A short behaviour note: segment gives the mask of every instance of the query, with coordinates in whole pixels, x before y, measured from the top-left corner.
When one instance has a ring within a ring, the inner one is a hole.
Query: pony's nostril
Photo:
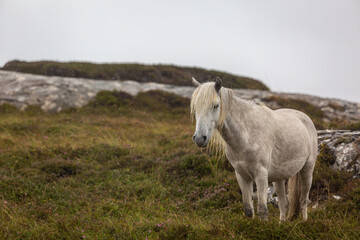
[[[207,138],[206,136],[203,136],[203,140],[204,142],[208,139]]]
[[[196,134],[194,134],[192,138],[194,141],[196,137]]]

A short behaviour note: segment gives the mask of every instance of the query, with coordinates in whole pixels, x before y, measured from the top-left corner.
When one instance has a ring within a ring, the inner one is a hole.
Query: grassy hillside
[[[181,86],[192,86],[191,79],[192,76],[196,78],[200,81],[213,81],[218,76],[224,79],[225,86],[235,88],[242,88],[268,90],[268,87],[261,82],[257,80],[245,77],[242,77],[222,72],[198,68],[180,67],[169,65],[153,65],[131,64],[98,64],[83,62],[61,62],[43,61],[37,62],[11,61],[4,65],[4,70],[8,70],[21,72],[54,76],[79,77],[93,79],[116,80],[133,80],[141,82],[154,82],[178,85]]]
[[[316,167],[311,197],[313,204],[319,201],[319,207],[310,210],[308,222],[296,220],[282,224],[278,224],[279,212],[275,206],[269,204],[269,222],[244,218],[240,191],[232,168],[224,158],[217,158],[196,147],[191,138],[195,127],[189,122],[188,100],[173,95],[155,91],[141,94],[134,98],[124,93],[110,92],[100,92],[94,100],[85,107],[57,113],[44,113],[36,107],[31,107],[22,113],[9,105],[1,105],[0,113],[0,239],[360,239],[360,180],[352,179],[345,173],[338,173],[328,168],[328,159],[332,157],[325,147]],[[333,193],[343,197],[339,202],[330,197]]]

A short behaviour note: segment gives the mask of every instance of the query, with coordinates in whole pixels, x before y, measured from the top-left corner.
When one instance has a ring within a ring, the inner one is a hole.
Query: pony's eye
[[[217,104],[213,106],[213,108],[214,110],[218,108],[219,106],[219,104]]]

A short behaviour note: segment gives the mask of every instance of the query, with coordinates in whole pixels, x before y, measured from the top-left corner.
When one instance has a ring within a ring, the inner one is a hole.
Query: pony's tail
[[[288,196],[289,200],[289,204],[288,219],[291,219],[296,216],[299,215],[300,211],[300,205],[301,185],[301,179],[299,175],[299,173],[297,173],[294,177],[290,178],[288,182],[288,190],[289,194]]]

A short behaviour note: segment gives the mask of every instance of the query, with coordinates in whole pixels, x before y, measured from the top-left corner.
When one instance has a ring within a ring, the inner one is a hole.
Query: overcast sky
[[[107,62],[134,62],[152,64],[160,63],[203,67],[256,78],[262,81],[274,91],[305,93],[328,97],[340,98],[360,102],[360,0],[250,0],[246,1],[174,0],[124,0],[0,0],[0,66],[13,59],[28,60],[45,60]]]

